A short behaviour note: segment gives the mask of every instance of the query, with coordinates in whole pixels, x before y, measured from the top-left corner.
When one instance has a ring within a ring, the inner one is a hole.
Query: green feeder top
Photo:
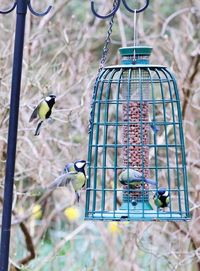
[[[135,46],[133,47],[125,47],[119,48],[119,51],[121,55],[122,59],[121,64],[125,64],[125,65],[129,64],[133,65],[134,64],[149,64],[149,57],[152,51],[152,47],[146,46]]]

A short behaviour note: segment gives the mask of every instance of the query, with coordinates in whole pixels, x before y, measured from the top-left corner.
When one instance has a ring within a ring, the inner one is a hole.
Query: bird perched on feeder
[[[163,210],[164,211],[166,207],[168,207],[170,199],[169,201],[169,192],[165,189],[167,188],[159,188],[157,192],[155,193],[153,197],[155,205],[159,208],[162,208]]]
[[[135,170],[131,169],[127,169],[121,173],[119,177],[119,181],[122,185],[126,185],[135,186],[139,184],[145,183],[153,185],[156,185],[156,181],[155,181],[151,179],[146,178],[143,176],[141,175],[143,174]]]
[[[85,160],[78,160],[74,163],[70,163],[66,165],[63,171],[63,174],[56,178],[48,187],[50,189],[54,189],[58,187],[62,187],[67,185],[71,182],[72,185],[74,189],[76,195],[76,199],[79,203],[80,195],[80,190],[85,186],[86,180],[85,168],[86,162]]]
[[[34,135],[37,136],[40,134],[40,129],[43,122],[45,120],[51,117],[52,109],[55,103],[55,98],[57,97],[53,94],[51,94],[49,95],[40,101],[41,102],[37,105],[32,113],[30,118],[29,121],[30,122],[35,119],[38,118],[41,120],[38,124]]]

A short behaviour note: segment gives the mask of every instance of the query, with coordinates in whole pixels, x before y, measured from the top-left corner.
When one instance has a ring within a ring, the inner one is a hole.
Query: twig
[[[83,230],[87,227],[88,223],[89,222],[85,222],[83,223],[67,236],[57,244],[52,252],[47,255],[47,257],[42,260],[41,265],[40,263],[34,271],[38,271],[42,270],[42,269],[52,258],[56,256],[56,253],[58,253],[60,249],[64,246],[66,242],[70,241],[72,239],[77,235]]]
[[[193,7],[185,8],[177,11],[169,16],[165,21],[162,28],[160,35],[161,37],[165,34],[166,30],[166,29],[168,25],[173,19],[182,14],[186,12],[190,12],[195,13],[193,12],[198,10],[194,5]]]
[[[192,85],[195,78],[198,73],[199,69],[200,58],[200,54],[198,54],[194,57],[192,57],[192,60],[189,66],[188,72],[190,71],[193,66],[193,71],[191,75],[190,74],[188,79],[186,79],[188,82],[188,86],[185,90],[185,88],[183,88],[184,98],[182,110],[182,117],[184,121],[185,117],[186,111],[191,94],[191,92],[190,90]]]
[[[34,256],[36,256],[34,247],[32,239],[28,230],[26,226],[22,221],[19,225],[25,237],[26,245],[27,249],[30,253],[31,254],[27,256],[19,261],[19,264],[25,265],[26,264],[30,261],[36,257]]]
[[[53,218],[59,213],[66,209],[68,206],[69,208],[69,203],[65,203],[67,204],[62,204],[62,206],[61,207],[57,209],[53,209],[51,213],[49,215],[45,220],[40,229],[35,240],[35,244],[37,247],[37,245],[44,233],[48,227]]]
[[[34,247],[32,239],[27,227],[26,226],[24,222],[20,222],[20,224],[19,225],[24,235],[27,249],[30,253],[30,254],[21,260],[20,259],[19,264],[26,264],[31,260],[35,258],[35,256],[36,256]],[[15,211],[13,210],[12,209],[12,213],[15,217],[17,215]],[[0,201],[3,205],[3,200],[1,196],[0,199]]]
[[[43,29],[46,24],[56,16],[56,14],[60,12],[63,8],[70,0],[64,0],[66,1],[61,1],[60,3],[54,11],[49,13],[47,16],[43,17],[41,21],[40,22],[38,29],[38,31],[39,33],[41,29]],[[38,45],[38,39],[35,39],[32,45],[31,51],[34,52],[34,51]]]
[[[119,27],[120,34],[122,46],[125,47],[127,46],[127,42],[125,32],[123,21],[121,12],[119,9],[117,13],[116,12],[117,18],[117,19]]]
[[[185,236],[189,236],[188,235],[190,236],[190,240],[193,248],[196,250],[198,250],[199,247],[197,245],[194,239],[190,233],[191,232],[184,229],[183,228],[179,223],[174,221],[173,224],[180,232],[181,233]],[[200,263],[198,260],[197,264],[198,266],[198,270],[200,270]]]

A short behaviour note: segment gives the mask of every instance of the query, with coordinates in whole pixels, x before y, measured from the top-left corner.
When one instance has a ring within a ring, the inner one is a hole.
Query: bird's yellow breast
[[[75,191],[78,191],[79,190],[84,186],[86,179],[85,175],[81,172],[80,171],[77,175],[75,180],[73,180],[72,184],[74,188]]]
[[[48,105],[45,101],[42,101],[38,109],[38,112],[39,118],[43,120],[46,119],[46,116],[50,109]]]

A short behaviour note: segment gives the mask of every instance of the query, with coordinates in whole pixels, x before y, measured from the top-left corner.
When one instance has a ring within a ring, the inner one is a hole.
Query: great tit
[[[155,193],[153,197],[155,205],[159,208],[163,208],[164,211],[164,208],[168,207],[170,201],[169,196],[169,192],[165,189],[167,188],[159,188],[157,192]]]
[[[35,119],[38,118],[41,120],[38,124],[34,135],[37,136],[40,134],[40,129],[42,124],[44,120],[49,118],[52,112],[52,109],[55,103],[56,96],[54,94],[50,94],[50,95],[41,100],[39,104],[36,107],[32,113],[32,114],[29,121],[30,122]]]
[[[135,186],[139,184],[145,183],[153,185],[156,185],[156,181],[155,181],[151,179],[146,178],[141,175],[143,174],[135,170],[131,169],[125,169],[119,176],[119,181],[122,185],[126,185]]]
[[[58,177],[50,184],[48,188],[50,189],[54,189],[57,187],[61,187],[65,186],[70,182],[71,182],[75,192],[77,201],[79,202],[80,196],[80,190],[85,186],[86,180],[85,168],[86,162],[85,160],[78,160],[74,163],[70,163],[66,165],[63,171],[63,174]]]

